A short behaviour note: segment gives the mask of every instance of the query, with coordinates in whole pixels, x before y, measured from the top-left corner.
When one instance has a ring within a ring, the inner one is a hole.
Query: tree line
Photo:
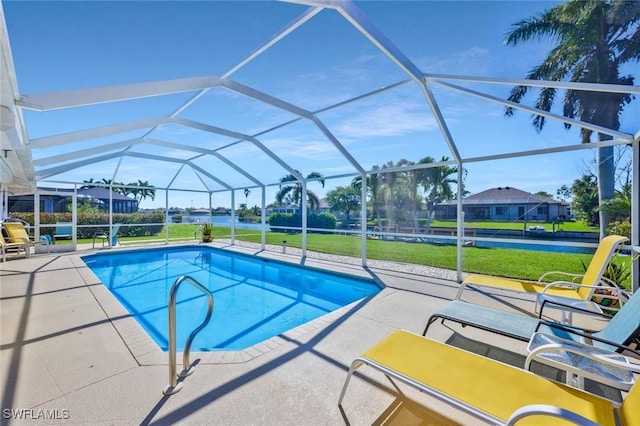
[[[447,165],[433,166],[425,168],[416,168],[412,166],[437,163],[434,158],[428,156],[420,159],[417,163],[403,158],[396,162],[390,161],[382,165],[375,165],[363,184],[362,176],[355,177],[349,186],[339,186],[327,192],[326,199],[332,211],[345,213],[349,223],[351,213],[360,209],[362,201],[362,188],[364,183],[367,200],[368,217],[373,217],[381,229],[386,225],[387,231],[393,224],[412,223],[415,228],[419,229],[419,213],[426,210],[427,228],[434,217],[436,204],[458,197],[451,186],[457,182],[458,169]],[[304,200],[302,194],[302,185],[293,175],[287,175],[280,180],[280,189],[276,195],[276,205],[295,203],[301,211]],[[317,210],[320,203],[318,196],[311,190],[307,189],[307,200],[310,210]],[[314,172],[306,177],[315,180],[324,187],[324,180],[320,173]],[[450,159],[444,155],[439,162],[446,163]]]

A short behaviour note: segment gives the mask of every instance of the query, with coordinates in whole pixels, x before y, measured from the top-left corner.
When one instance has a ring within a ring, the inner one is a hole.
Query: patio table
[[[566,372],[566,383],[580,389],[584,389],[584,379],[587,378],[627,392],[633,385],[635,381],[633,371],[640,372],[640,364],[633,364],[623,355],[586,344],[562,338],[549,334],[538,332],[533,334],[527,348],[528,354],[524,369],[530,369],[531,361],[536,361],[549,366],[557,368]],[[538,352],[543,346],[548,347],[544,351]]]

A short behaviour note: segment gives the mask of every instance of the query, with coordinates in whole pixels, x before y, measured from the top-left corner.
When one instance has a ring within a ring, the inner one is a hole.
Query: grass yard
[[[588,265],[592,255],[585,254],[561,253],[515,249],[463,247],[463,271],[531,280],[535,280],[544,273],[551,270],[557,270],[574,273],[584,273],[582,262]],[[456,246],[450,245],[367,239],[367,257],[371,259],[386,260],[456,270]],[[307,250],[340,255],[360,257],[361,249],[361,240],[359,236],[327,234],[307,234]],[[302,248],[302,234],[291,234],[266,232],[266,243],[280,246],[285,239],[288,246]],[[169,240],[193,240],[197,225],[181,224],[174,224],[169,227]],[[236,229],[235,234],[238,240],[257,243],[261,242],[261,234],[259,230]],[[164,240],[164,231],[158,235],[149,237],[129,237],[121,238],[121,243],[157,240]],[[230,238],[230,228],[214,227],[214,238]],[[92,243],[91,239],[79,240],[78,243]],[[625,261],[617,258],[617,262]]]
[[[525,225],[522,221],[512,222],[480,221],[465,221],[465,228],[498,229],[522,230]],[[587,225],[581,221],[564,221],[555,224],[555,230],[574,231],[582,231],[599,232],[597,227]],[[433,227],[439,227],[456,228],[458,223],[454,220],[449,221],[435,220],[431,222]],[[545,226],[548,230],[552,230],[553,224],[549,222],[527,222],[526,226],[540,225]]]

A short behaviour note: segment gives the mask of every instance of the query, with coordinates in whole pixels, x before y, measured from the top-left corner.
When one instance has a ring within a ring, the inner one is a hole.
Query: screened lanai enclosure
[[[228,217],[228,234],[215,236],[240,244],[238,229],[251,229],[264,250],[280,250],[279,245],[267,244],[267,232],[282,231],[282,242],[298,238],[305,257],[311,236],[333,237],[343,254],[367,260],[380,241],[397,243],[388,258],[408,244],[449,249],[452,271],[465,272],[465,250],[493,245],[531,249],[542,245],[558,250],[596,247],[600,230],[587,237],[568,233],[565,223],[575,218],[570,197],[561,190],[586,177],[591,185],[600,167],[610,167],[616,190],[629,194],[631,247],[639,245],[640,90],[638,84],[613,84],[525,79],[528,72],[544,60],[554,43],[504,45],[501,41],[513,24],[559,2],[398,2],[396,13],[388,13],[384,2],[326,1],[262,2],[70,2],[3,2],[1,12],[2,218],[11,217],[11,201],[24,197],[34,215],[29,221],[36,238],[53,230],[57,222],[70,222],[72,247],[82,232],[121,223],[121,229],[148,227],[159,241],[169,241],[173,225],[211,220],[211,213],[220,210]],[[627,99],[611,127],[581,120],[577,112],[563,110],[562,98]],[[136,201],[138,219],[153,211],[152,218],[124,223],[114,207],[123,196]],[[479,222],[518,223],[516,231],[475,226]],[[286,211],[299,214],[299,222],[280,224],[272,217]],[[620,65],[619,74],[640,77],[637,61]],[[106,212],[99,223],[85,219],[87,206]],[[541,94],[553,93],[557,103],[548,107],[538,104]],[[107,197],[87,194],[89,188],[108,188]],[[518,86],[526,89],[516,103],[510,96]],[[67,213],[68,220],[52,220],[54,212]],[[531,123],[535,116],[544,129],[538,131]],[[252,211],[249,228],[241,215]],[[633,285],[638,285],[637,261]]]

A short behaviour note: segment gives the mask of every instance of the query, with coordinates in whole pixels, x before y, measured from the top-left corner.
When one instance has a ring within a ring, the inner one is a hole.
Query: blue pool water
[[[381,289],[371,280],[345,276],[202,246],[181,247],[93,254],[83,257],[84,262],[164,351],[168,349],[168,296],[173,283],[182,275],[189,275],[211,291],[215,301],[214,312],[209,325],[198,334],[193,343],[192,350],[206,351],[215,350],[241,350],[358,300],[377,293]],[[177,347],[181,350],[189,334],[205,318],[208,300],[202,292],[187,284],[182,284],[179,289],[177,301]]]

